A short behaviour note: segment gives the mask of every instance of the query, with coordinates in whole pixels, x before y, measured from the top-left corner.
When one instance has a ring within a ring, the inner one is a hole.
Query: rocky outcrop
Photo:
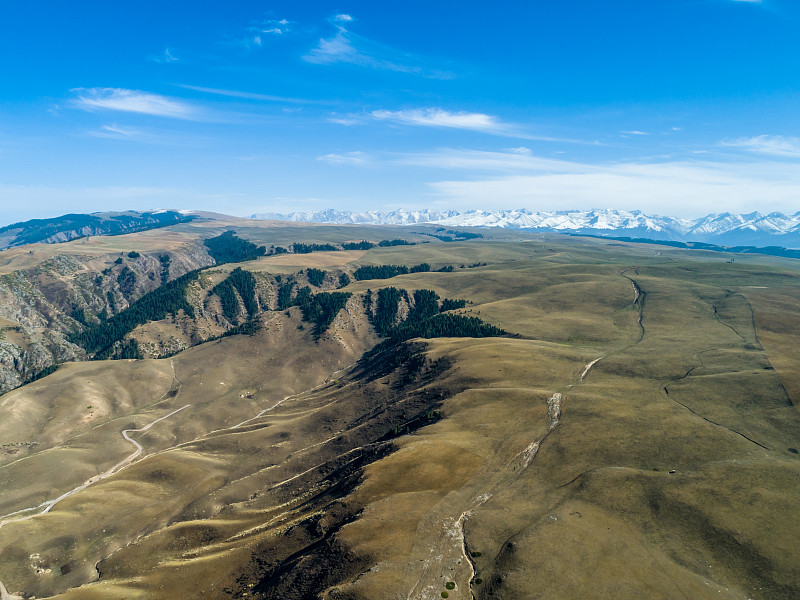
[[[201,244],[188,244],[177,250],[166,252],[140,253],[135,252],[100,256],[58,255],[32,268],[0,276],[0,393],[4,393],[31,380],[51,366],[62,362],[87,359],[84,350],[68,341],[69,334],[78,330],[85,324],[96,323],[103,316],[115,314],[143,295],[159,287],[163,281],[176,278],[192,270],[215,264]]]

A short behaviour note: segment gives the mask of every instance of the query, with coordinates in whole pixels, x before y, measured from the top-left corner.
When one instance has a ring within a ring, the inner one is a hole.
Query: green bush
[[[455,589],[455,582],[451,581],[450,581],[445,584],[446,589],[451,590]]]
[[[326,275],[326,271],[314,268],[308,268],[306,271],[309,283],[319,288],[323,283]]]

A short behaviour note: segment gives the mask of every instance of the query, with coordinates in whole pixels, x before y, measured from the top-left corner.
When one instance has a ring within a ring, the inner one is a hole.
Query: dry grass
[[[465,309],[522,337],[428,341],[427,363],[444,365],[436,377],[405,382],[398,372],[372,380],[358,371],[333,374],[374,342],[356,303],[335,334],[316,345],[298,326],[299,317],[276,313],[267,331],[196,347],[169,360],[75,365],[2,398],[0,440],[17,430],[41,443],[22,461],[0,468],[6,506],[18,507],[56,492],[118,460],[127,450],[118,432],[130,422],[140,426],[189,402],[192,406],[138,437],[150,456],[61,503],[48,515],[0,528],[0,577],[10,590],[71,599],[229,597],[292,598],[325,566],[335,580],[319,578],[328,598],[438,598],[448,580],[457,583],[450,597],[477,598],[796,598],[800,590],[799,458],[788,449],[800,447],[800,416],[792,402],[800,391],[795,348],[799,326],[795,262],[749,257],[728,265],[719,254],[538,235],[535,241],[497,240],[374,249],[355,257],[343,252],[306,255],[298,266],[488,262],[484,267],[352,283],[349,292],[390,285],[474,301]],[[266,224],[252,230],[294,240],[369,239],[363,229]],[[442,419],[390,444],[375,441],[392,428],[433,406]],[[331,382],[287,401],[241,428],[224,430],[329,377]],[[553,425],[552,397],[562,394],[560,419]],[[294,552],[305,558],[270,579]],[[37,574],[31,566],[34,553],[52,572]],[[86,418],[85,397],[92,393],[97,413]],[[270,258],[246,266],[269,271]],[[644,294],[636,304],[630,277]],[[178,391],[169,401],[155,402],[170,389]],[[464,550],[481,554],[467,561]]]

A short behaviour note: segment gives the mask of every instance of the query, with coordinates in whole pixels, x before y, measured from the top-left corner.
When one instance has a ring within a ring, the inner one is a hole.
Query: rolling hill
[[[328,225],[208,218],[141,233],[0,251],[0,269],[12,293],[4,300],[7,344],[32,344],[12,328],[25,316],[46,313],[37,293],[48,301],[50,320],[23,326],[36,333],[55,331],[76,350],[54,371],[0,396],[0,577],[9,596],[68,599],[281,598],[369,599],[492,598],[796,598],[800,593],[798,497],[800,482],[800,359],[794,351],[800,331],[798,263],[791,259],[747,253],[732,263],[720,252],[488,228],[479,238],[439,240],[435,225],[398,226]],[[207,242],[223,235],[264,250],[249,260],[220,264]],[[86,298],[81,319],[63,317],[77,297]],[[127,297],[122,288],[125,267],[136,275]],[[142,358],[123,357],[130,347]]]

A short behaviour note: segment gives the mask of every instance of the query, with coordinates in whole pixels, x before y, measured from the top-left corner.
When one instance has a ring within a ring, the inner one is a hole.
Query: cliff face
[[[101,315],[111,315],[125,308],[136,299],[160,286],[163,282],[180,276],[189,271],[215,264],[201,244],[188,244],[177,250],[148,253],[130,253],[95,256],[58,255],[30,269],[21,270],[0,276],[0,393],[4,393],[29,381],[54,364],[87,358],[84,350],[68,341],[68,335],[80,328],[82,323],[96,323]]]

